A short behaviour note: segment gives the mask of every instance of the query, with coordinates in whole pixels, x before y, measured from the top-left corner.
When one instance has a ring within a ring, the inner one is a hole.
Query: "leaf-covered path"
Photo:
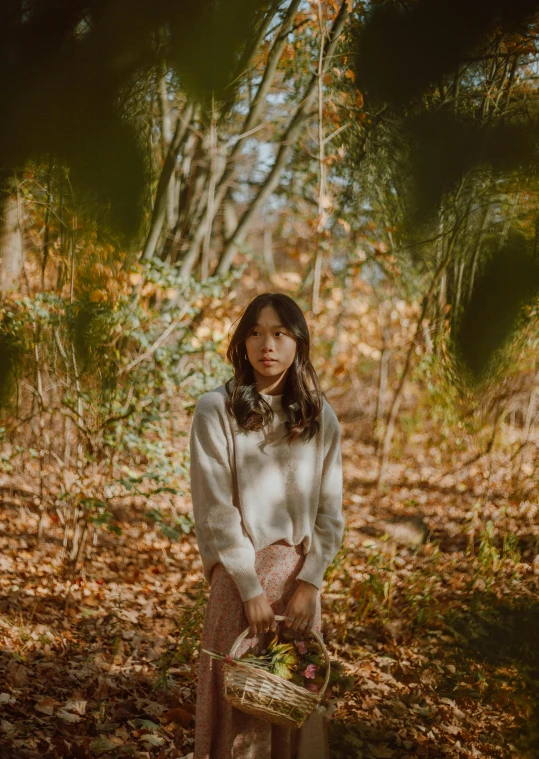
[[[492,458],[443,477],[444,468],[423,454],[391,467],[388,488],[376,489],[373,450],[362,443],[360,426],[345,397],[334,402],[342,424],[347,528],[344,547],[328,573],[324,597],[325,636],[333,656],[341,659],[354,683],[353,689],[328,701],[332,757],[376,758],[537,756],[539,751],[539,631],[537,511],[530,502],[514,497],[503,459]],[[121,537],[101,530],[81,570],[71,578],[61,562],[61,529],[51,521],[42,545],[36,545],[36,515],[24,490],[10,485],[6,475],[0,516],[0,753],[3,758],[127,756],[183,757],[192,751],[197,651],[206,590],[193,534],[171,544],[144,515],[147,506],[132,499],[114,514],[122,529]]]

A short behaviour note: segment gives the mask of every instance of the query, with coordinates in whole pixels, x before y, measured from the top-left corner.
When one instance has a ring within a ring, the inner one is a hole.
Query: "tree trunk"
[[[276,73],[278,64],[286,43],[299,4],[298,0],[293,0],[288,9],[278,34],[269,53],[267,63],[262,78],[242,126],[240,135],[227,157],[224,170],[218,178],[214,194],[214,200],[211,209],[205,208],[198,224],[194,225],[194,232],[191,238],[191,243],[181,263],[180,274],[182,278],[188,278],[196,263],[205,234],[209,224],[213,224],[213,218],[210,214],[210,209],[214,216],[220,207],[226,196],[236,171],[236,160],[242,146],[242,137],[251,132],[259,119],[264,103]]]
[[[385,407],[385,397],[387,390],[388,377],[389,373],[390,346],[390,336],[388,327],[384,324],[382,328],[383,343],[382,347],[378,383],[374,424],[375,453],[378,454]]]
[[[159,99],[161,118],[162,158],[165,163],[169,145],[171,145],[173,138],[169,99],[168,98],[168,90],[166,78],[167,72],[166,67],[163,63],[161,74],[159,81]],[[176,192],[175,172],[173,171],[170,178],[167,190],[166,225],[166,229],[169,230],[173,228],[175,221],[176,202],[175,204]]]
[[[4,190],[0,212],[1,216],[0,247],[1,264],[0,269],[0,290],[4,292],[17,288],[20,277],[22,273],[24,252],[23,247],[23,240],[22,221],[20,217],[20,197],[17,185]]]
[[[310,117],[310,108],[317,93],[319,75],[317,71],[312,77],[305,94],[281,141],[275,162],[258,192],[242,216],[235,231],[226,243],[221,254],[215,273],[222,276],[228,272],[237,246],[242,240],[260,207],[276,188],[283,168],[293,148],[305,121]],[[335,19],[327,40],[327,45],[324,51],[324,63],[322,69],[322,74],[326,72],[333,61],[333,55],[349,15],[347,0],[342,3],[339,13]]]
[[[323,81],[325,36],[326,30],[323,18],[322,7],[322,0],[318,0],[318,17],[320,33],[320,42],[317,83],[318,105],[318,132],[319,152],[318,157],[319,179],[317,236],[318,236],[314,269],[314,277],[311,310],[316,316],[319,312],[319,298],[322,268],[322,261],[324,256],[323,247],[324,231],[327,223],[326,200],[326,177],[323,109],[324,104],[323,95]]]
[[[174,173],[179,152],[188,134],[189,127],[193,114],[193,104],[189,103],[178,119],[174,135],[170,144],[158,185],[154,204],[150,229],[142,254],[142,259],[149,260],[154,256],[156,248],[166,217],[169,200],[169,186]]]
[[[208,173],[209,177],[208,190],[206,204],[207,211],[206,228],[202,247],[201,274],[201,278],[203,281],[207,279],[209,272],[209,267],[212,233],[213,223],[215,216],[215,212],[214,208],[215,204],[216,176],[217,128],[215,114],[215,105],[213,101],[212,106],[212,117],[210,129],[209,162]]]

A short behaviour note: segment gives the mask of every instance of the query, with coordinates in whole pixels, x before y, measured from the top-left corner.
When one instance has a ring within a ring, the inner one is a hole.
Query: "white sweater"
[[[261,394],[274,410],[274,419],[259,430],[246,431],[225,409],[226,387],[222,385],[201,395],[197,403],[191,429],[190,446],[191,462],[190,466],[191,486],[196,535],[203,564],[205,578],[210,584],[212,568],[219,561],[236,583],[243,602],[263,592],[255,570],[255,552],[282,539],[291,545],[303,544],[306,557],[298,578],[320,587],[326,570],[340,548],[344,526],[342,511],[342,469],[339,422],[331,406],[324,397],[319,430],[310,441],[296,439],[289,447],[284,439],[286,414],[281,405],[282,395]]]

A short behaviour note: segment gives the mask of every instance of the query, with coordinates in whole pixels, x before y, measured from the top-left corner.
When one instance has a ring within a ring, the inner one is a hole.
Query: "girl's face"
[[[283,325],[275,309],[271,306],[266,306],[260,310],[258,319],[245,341],[247,355],[254,371],[256,387],[259,392],[266,392],[270,389],[275,395],[283,392],[287,370],[292,365],[296,352],[296,341],[291,332]]]

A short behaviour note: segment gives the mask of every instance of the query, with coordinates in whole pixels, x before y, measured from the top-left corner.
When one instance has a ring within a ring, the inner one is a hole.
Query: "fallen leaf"
[[[440,724],[439,727],[446,732],[452,735],[456,735],[460,733],[460,728],[456,726],[452,725],[448,725]]]
[[[118,739],[124,742],[125,742],[129,741],[130,737],[130,735],[125,726],[121,726],[121,727],[116,729],[115,734],[115,739]]]
[[[405,704],[397,700],[393,700],[387,703],[391,708],[394,713],[398,716],[402,716],[408,714],[408,709]]]
[[[50,716],[54,714],[54,708],[55,702],[53,698],[49,697],[43,697],[40,701],[36,703],[34,708],[38,711]]]
[[[394,755],[394,751],[384,744],[376,745],[372,744],[368,744],[368,747],[373,756],[379,759],[390,759]]]
[[[56,716],[65,721],[71,723],[75,723],[81,720],[80,716],[71,712],[69,712],[64,709],[57,710]]]
[[[183,727],[187,729],[189,727],[192,717],[190,713],[180,707],[176,707],[171,709],[163,714],[161,717],[162,720],[166,722],[174,722],[179,724]]]
[[[1,721],[0,719],[0,730],[5,733],[9,735],[15,732],[16,728],[13,724],[6,720],[2,719]]]
[[[86,707],[87,701],[83,700],[68,700],[64,706],[63,709],[70,711],[83,716],[86,712]]]
[[[12,661],[7,669],[7,680],[12,687],[16,688],[20,688],[24,686],[27,680],[28,674],[26,668],[18,662]]]
[[[91,750],[98,754],[105,753],[114,749],[118,747],[104,736],[100,736],[92,741],[90,745]]]
[[[143,736],[142,740],[154,746],[160,746],[165,743],[165,739],[161,737],[154,734],[147,734]]]
[[[2,692],[4,693],[0,693],[0,704],[12,704],[16,702],[16,698],[10,694],[8,693]]]
[[[34,708],[36,711],[41,712],[50,716],[54,715],[54,710],[55,700],[49,696],[46,696],[39,701],[38,701]]]
[[[140,729],[157,730],[161,727],[158,724],[150,720],[144,719],[136,719],[132,721],[136,727]]]
[[[149,700],[145,700],[144,703],[144,712],[153,716],[158,716],[162,714],[166,711],[166,707],[165,707],[157,702]]]

